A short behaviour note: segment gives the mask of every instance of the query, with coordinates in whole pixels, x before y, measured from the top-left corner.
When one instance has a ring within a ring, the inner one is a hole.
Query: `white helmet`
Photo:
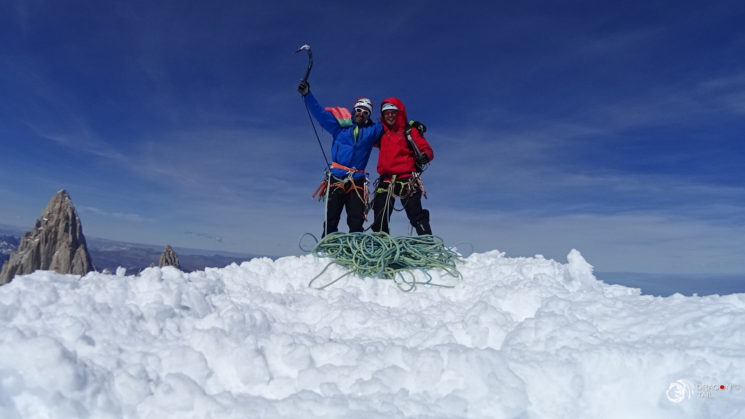
[[[371,100],[365,97],[358,98],[354,105],[354,108],[359,108],[357,107],[365,108],[370,112],[368,113],[372,113],[373,105]]]

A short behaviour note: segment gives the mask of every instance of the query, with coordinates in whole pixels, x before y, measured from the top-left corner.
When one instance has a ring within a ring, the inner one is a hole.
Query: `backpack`
[[[416,144],[411,135],[411,129],[416,128],[422,136],[426,131],[426,126],[419,121],[411,120],[408,124],[404,131],[408,146],[414,155],[416,169],[417,173],[422,173],[426,169],[429,159],[426,154],[421,151]]]

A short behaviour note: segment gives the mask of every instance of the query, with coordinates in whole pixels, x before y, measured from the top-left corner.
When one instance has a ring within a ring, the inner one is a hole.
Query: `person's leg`
[[[366,203],[364,199],[364,185],[365,179],[355,181],[355,185],[356,189],[352,189],[346,193],[345,204],[347,219],[347,223],[350,233],[355,232],[364,232],[364,227],[363,226],[365,217]]]
[[[326,220],[324,226],[324,231],[322,236],[338,231],[338,226],[344,206],[344,199],[345,195],[343,190],[338,187],[333,187],[329,192],[326,213]]]
[[[420,189],[416,188],[415,193],[408,198],[402,199],[402,203],[406,212],[408,218],[411,224],[415,229],[418,235],[431,235],[432,233],[429,221],[429,211],[422,208],[421,200],[422,194]]]
[[[393,199],[388,192],[389,182],[381,182],[379,186],[376,189],[375,195],[373,199],[373,205],[374,219],[372,227],[372,231],[389,233],[389,221],[391,212],[394,204]]]

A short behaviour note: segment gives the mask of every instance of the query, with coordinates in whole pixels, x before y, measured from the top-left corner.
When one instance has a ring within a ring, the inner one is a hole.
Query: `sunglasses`
[[[355,109],[355,113],[361,113],[365,116],[369,116],[370,115],[370,111],[367,110],[367,109],[359,107],[358,107],[356,108]]]

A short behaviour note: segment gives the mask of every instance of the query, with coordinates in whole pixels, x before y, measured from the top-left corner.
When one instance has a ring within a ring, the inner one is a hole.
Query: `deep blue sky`
[[[79,1],[14,0],[2,2],[0,18],[0,222],[29,229],[51,196],[59,189],[68,189],[81,217],[86,235],[136,242],[276,255],[299,254],[298,240],[303,232],[320,233],[324,207],[309,198],[322,176],[325,163],[296,87],[307,65],[307,55],[294,53],[301,44],[310,43],[315,54],[310,87],[322,104],[351,106],[357,96],[370,96],[377,106],[384,97],[397,96],[405,102],[410,116],[425,122],[436,157],[424,177],[433,230],[449,243],[480,251],[497,249],[511,256],[544,255],[561,261],[576,247],[597,270],[669,273],[745,274],[745,146],[745,2],[613,1],[569,2],[406,2]],[[404,213],[394,214],[393,235],[408,234]],[[367,169],[375,180],[376,150]],[[330,135],[320,132],[328,154]]]

